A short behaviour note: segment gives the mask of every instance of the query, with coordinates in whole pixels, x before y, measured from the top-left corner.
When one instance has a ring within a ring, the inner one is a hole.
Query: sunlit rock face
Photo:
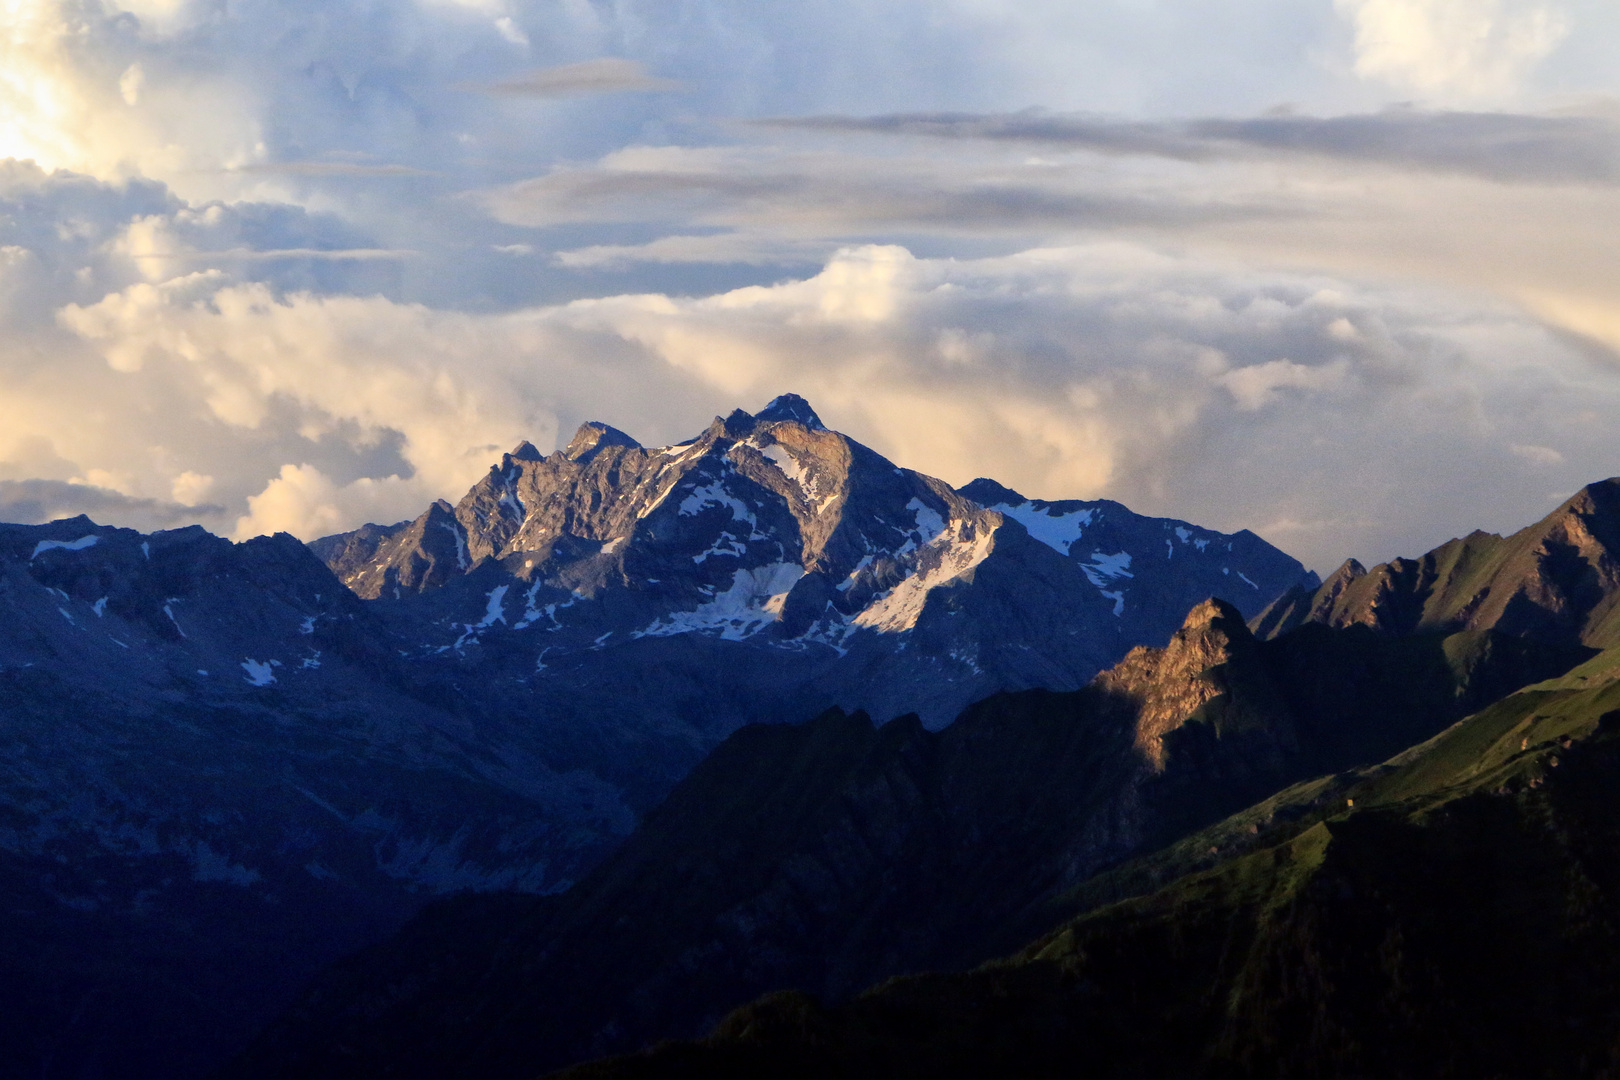
[[[557,892],[594,865],[714,746],[747,721],[800,722],[832,706],[866,710],[880,722],[913,711],[939,730],[971,702],[1003,689],[1078,687],[1138,644],[1164,645],[1194,603],[1216,594],[1250,616],[1305,575],[1299,563],[1247,533],[1228,536],[1101,502],[1042,503],[980,479],[962,490],[897,465],[822,425],[807,402],[788,395],[754,415],[737,411],[682,445],[648,448],[607,425],[590,424],[550,456],[522,443],[456,504],[434,503],[416,521],[366,528],[305,546],[286,534],[233,544],[195,528],[145,535],[77,519],[0,530],[0,886],[23,925],[0,988],[0,1044],[105,1075],[197,1075],[285,1001],[321,965],[393,928],[430,897],[459,890]],[[79,1000],[105,1002],[75,1021]]]

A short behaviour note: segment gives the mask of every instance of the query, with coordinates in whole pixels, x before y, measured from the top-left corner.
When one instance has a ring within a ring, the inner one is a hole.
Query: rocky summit
[[[754,416],[738,410],[685,443],[649,449],[607,424],[585,423],[566,448],[544,457],[526,442],[507,455],[454,506],[438,502],[416,520],[329,537],[311,545],[346,585],[412,634],[411,659],[447,670],[477,669],[523,696],[611,684],[621,717],[626,696],[641,699],[636,711],[678,710],[666,719],[720,735],[744,720],[798,718],[831,706],[865,710],[881,718],[914,711],[937,728],[975,699],[1006,688],[1076,688],[1135,645],[1166,641],[1193,603],[1217,595],[1251,616],[1289,587],[1318,584],[1299,563],[1246,531],[1230,536],[1175,520],[1144,518],[1113,502],[1033,501],[985,478],[961,488],[901,467],[824,425],[804,399],[786,394]],[[708,673],[721,655],[734,708],[717,701]],[[700,686],[696,716],[676,703],[687,685]],[[635,672],[660,671],[663,683],[652,686]]]
[[[606,424],[587,424],[555,454],[519,444],[456,504],[434,503],[418,519],[304,543],[284,534],[233,545],[196,527],[147,535],[76,519],[0,529],[0,894],[16,930],[0,963],[0,1040],[28,1073],[184,1077],[204,1074],[332,959],[397,927],[432,896],[461,890],[557,893],[597,865],[707,752],[749,721],[801,722],[835,706],[885,720],[912,712],[939,730],[973,700],[1019,688],[1076,689],[1138,645],[1164,645],[1193,605],[1215,594],[1249,617],[1306,576],[1300,564],[1247,532],[1227,535],[1102,502],[1038,502],[984,479],[960,489],[904,468],[824,426],[806,401],[786,395],[755,415],[735,411],[684,444],[649,448]]]

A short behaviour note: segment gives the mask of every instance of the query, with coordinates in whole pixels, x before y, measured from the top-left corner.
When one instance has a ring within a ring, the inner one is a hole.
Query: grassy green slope
[[[637,1056],[579,1067],[570,1078],[797,1076],[1556,1077],[1616,1075],[1620,1038],[1620,651],[1616,648],[1563,676],[1512,695],[1382,765],[1298,785],[1168,849],[1088,884],[1094,902],[1109,888],[1122,895],[1170,877],[1162,888],[1090,910],[1008,959],[965,973],[895,979],[846,1004],[827,1008],[800,994],[777,995],[735,1012],[705,1043],[669,1044]]]

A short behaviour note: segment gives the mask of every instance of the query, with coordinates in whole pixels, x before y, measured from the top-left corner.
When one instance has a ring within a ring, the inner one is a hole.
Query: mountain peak
[[[1324,584],[1333,586],[1337,589],[1342,589],[1344,585],[1365,576],[1368,572],[1364,565],[1353,557],[1347,559],[1336,571],[1327,578]]]
[[[527,440],[521,440],[513,449],[508,456],[514,459],[529,461],[541,461],[544,457],[533,444]]]
[[[1211,675],[1211,670],[1251,651],[1257,644],[1238,610],[1226,601],[1212,597],[1192,607],[1184,623],[1164,648],[1135,647],[1119,664],[1098,676],[1092,683],[1108,693],[1133,703],[1136,713],[1136,743],[1156,773],[1164,770],[1167,758],[1165,738],[1194,715],[1200,707],[1226,690],[1225,679]]]
[[[1001,505],[1018,506],[1028,501],[1024,496],[992,479],[980,477],[957,489],[957,493],[982,506],[989,507]]]
[[[620,446],[637,449],[642,445],[631,436],[605,423],[591,421],[581,425],[564,451],[564,456],[570,460],[581,461],[601,448],[609,446]]]
[[[756,421],[765,422],[796,421],[814,430],[824,430],[824,425],[808,401],[797,394],[787,393],[774,398],[755,417]]]
[[[1232,604],[1219,598],[1212,597],[1200,603],[1190,610],[1181,629],[1185,631],[1194,631],[1214,626],[1224,621],[1239,626],[1244,626],[1243,616]],[[1240,636],[1247,636],[1246,626]]]

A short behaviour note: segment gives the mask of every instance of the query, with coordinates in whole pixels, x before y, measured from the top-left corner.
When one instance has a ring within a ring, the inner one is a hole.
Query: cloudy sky
[[[0,520],[38,521],[76,513],[148,529],[197,522],[233,538],[286,528],[303,537],[414,516],[434,497],[454,498],[522,437],[548,450],[585,419],[607,420],[650,444],[681,441],[716,415],[796,390],[829,422],[906,465],[961,483],[986,474],[1039,498],[1102,497],[1226,530],[1249,527],[1318,569],[1417,553],[1474,527],[1508,531],[1540,517],[1579,486],[1620,470],[1620,6],[1609,0],[616,0],[0,0]]]

